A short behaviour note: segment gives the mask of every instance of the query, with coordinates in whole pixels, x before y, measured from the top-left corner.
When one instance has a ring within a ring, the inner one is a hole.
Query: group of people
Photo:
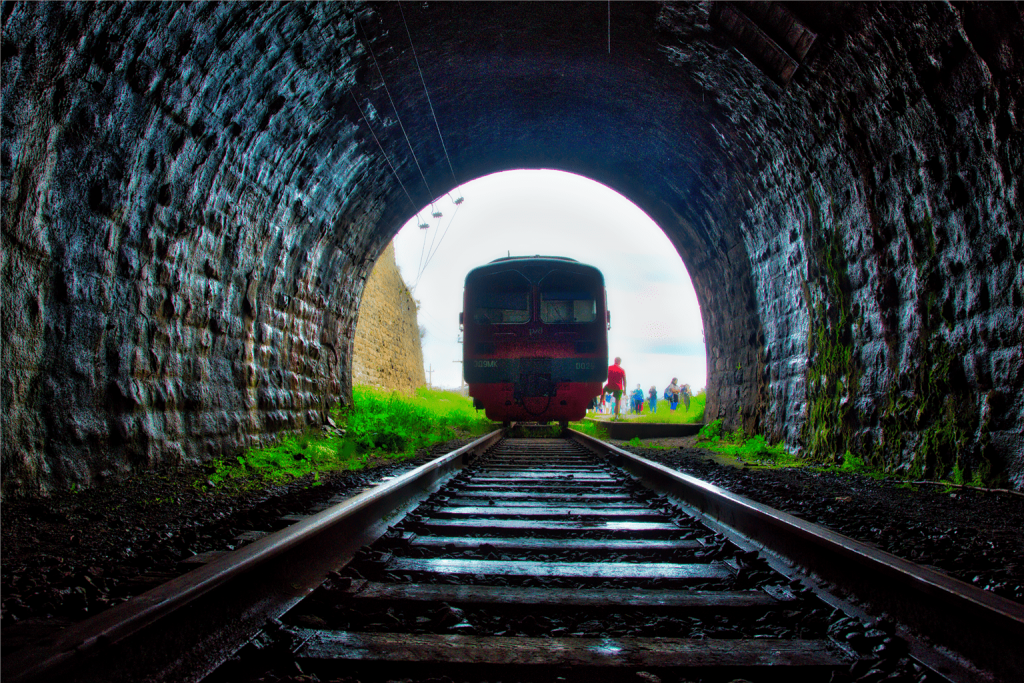
[[[627,398],[629,412],[639,414],[644,410],[645,397],[651,413],[656,413],[659,396],[656,386],[651,386],[645,396],[640,384],[626,395],[626,375],[624,370],[621,366],[621,357],[615,357],[613,365],[608,368],[608,379],[600,398],[600,404],[594,407],[600,412],[607,410],[614,413],[616,420],[620,414],[620,406],[623,396]],[[666,387],[663,393],[663,398],[669,402],[670,410],[676,410],[680,400],[684,403],[685,409],[689,408],[691,395],[689,384],[679,385],[678,378],[673,377],[670,384]]]

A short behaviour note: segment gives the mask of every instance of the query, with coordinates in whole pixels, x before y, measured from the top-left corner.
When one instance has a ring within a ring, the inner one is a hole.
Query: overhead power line
[[[428,266],[439,249],[454,219],[458,212],[459,208],[461,208],[461,204],[459,203],[452,215],[440,239],[437,243],[436,248],[433,248],[428,255],[427,260],[421,269],[420,273],[417,277],[417,284]]]
[[[431,114],[447,161],[456,187],[460,186],[458,181],[442,135],[440,127],[430,98],[429,93],[422,70],[420,66],[411,35],[400,0],[398,4],[409,41],[415,64],[421,80]]]
[[[380,141],[377,137],[351,88],[352,87],[348,87],[349,93],[356,105],[364,122],[378,146],[384,158],[403,191],[407,197],[414,211],[417,211],[417,205],[404,185],[394,166],[391,162]]]
[[[405,128],[394,100],[387,85],[381,68],[373,50],[368,36],[358,21],[357,22],[363,34],[363,38],[380,77],[383,86],[394,111],[398,123],[409,148],[412,158],[427,191],[428,199],[433,202],[434,195],[430,188],[422,169],[410,138]]]

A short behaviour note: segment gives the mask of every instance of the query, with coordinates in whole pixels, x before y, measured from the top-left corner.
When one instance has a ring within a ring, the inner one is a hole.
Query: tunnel
[[[670,239],[690,273],[701,308],[707,348],[707,418],[779,441],[813,461],[836,464],[852,454],[888,472],[915,477],[965,476],[1024,488],[1024,325],[1024,233],[1021,222],[1023,21],[1019,4],[707,2],[581,3],[5,3],[2,10],[2,326],[3,496],[44,495],[217,457],[323,421],[331,407],[351,401],[351,361],[356,317],[367,273],[397,231],[417,210],[474,178],[509,169],[555,169],[585,176],[618,191],[652,217]]]

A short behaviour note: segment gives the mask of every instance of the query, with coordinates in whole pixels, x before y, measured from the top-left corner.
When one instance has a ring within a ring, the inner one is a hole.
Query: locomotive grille
[[[516,398],[529,397],[537,397],[542,396],[549,397],[554,396],[556,392],[557,382],[552,380],[550,374],[521,374],[514,393]]]

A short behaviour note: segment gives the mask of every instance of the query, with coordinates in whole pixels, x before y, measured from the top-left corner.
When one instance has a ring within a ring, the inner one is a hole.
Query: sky
[[[552,170],[505,171],[468,182],[411,218],[394,239],[396,258],[402,276],[419,304],[418,323],[427,331],[422,340],[425,371],[431,387],[460,388],[462,376],[462,348],[458,326],[465,277],[470,270],[502,256],[562,255],[599,268],[604,274],[610,314],[609,361],[620,355],[629,388],[657,386],[660,393],[674,376],[695,392],[706,385],[706,365],[702,323],[696,296],[683,262],[663,232],[643,211],[610,188],[580,176]],[[431,227],[419,228],[424,221]]]

